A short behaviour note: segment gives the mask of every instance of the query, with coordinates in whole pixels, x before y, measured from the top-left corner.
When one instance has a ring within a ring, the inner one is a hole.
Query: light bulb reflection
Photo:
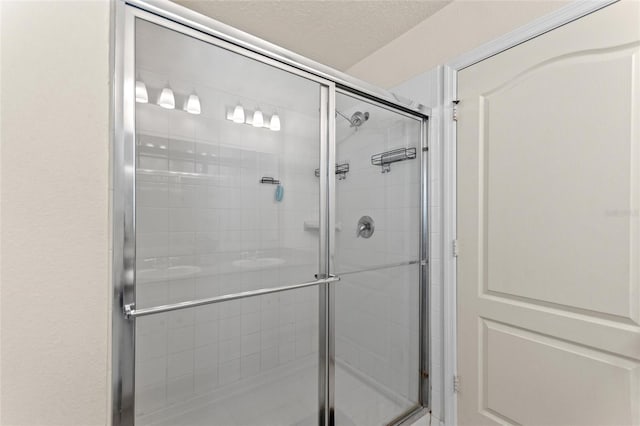
[[[158,105],[164,108],[169,109],[174,109],[175,107],[175,100],[173,92],[169,87],[163,89],[158,100]]]
[[[245,114],[244,109],[239,103],[235,108],[233,114],[233,121],[236,123],[244,123],[245,119]]]
[[[262,113],[258,108],[254,113],[252,123],[253,127],[263,127],[264,123],[264,118]]]
[[[136,81],[135,86],[135,92],[136,102],[141,103],[148,103],[148,94],[145,83],[141,81]]]
[[[270,130],[275,131],[280,131],[281,127],[280,119],[278,115],[275,112],[271,118],[269,126]]]
[[[191,114],[193,114],[197,115],[201,113],[201,106],[199,98],[196,94],[191,94],[186,102],[185,111]]]

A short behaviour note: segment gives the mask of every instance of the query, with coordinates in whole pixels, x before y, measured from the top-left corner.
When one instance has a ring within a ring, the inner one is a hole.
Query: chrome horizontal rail
[[[335,282],[341,279],[335,276],[330,277],[313,281],[296,284],[235,293],[189,301],[146,308],[135,309],[135,304],[128,304],[124,306],[124,314],[126,318],[133,318],[167,312],[195,307],[257,296],[297,289],[316,286],[322,284]]]
[[[427,261],[425,260],[419,261],[421,260],[411,260],[402,262],[386,264],[374,266],[368,268],[353,270],[340,271],[336,271],[337,275],[341,276],[359,273],[376,271],[393,268],[412,265],[417,264],[422,264],[426,265]]]

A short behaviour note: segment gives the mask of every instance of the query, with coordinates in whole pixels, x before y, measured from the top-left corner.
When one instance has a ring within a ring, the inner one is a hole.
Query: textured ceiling
[[[421,0],[344,0],[340,1],[326,0],[185,0],[174,0],[175,2],[213,18],[322,63],[343,71],[432,15],[451,1]]]

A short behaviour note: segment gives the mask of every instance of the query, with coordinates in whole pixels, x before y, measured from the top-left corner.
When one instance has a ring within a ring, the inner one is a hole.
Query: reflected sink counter
[[[311,251],[295,249],[276,249],[255,251],[214,253],[195,257],[196,265],[175,263],[184,260],[180,257],[147,258],[139,261],[138,266],[136,280],[139,284],[151,282],[181,280],[216,275],[272,270],[277,269],[283,282],[280,284],[293,284],[294,277],[287,279],[287,270],[302,268],[308,269],[309,273],[302,281],[312,280],[317,266],[316,262],[309,262],[309,259],[314,259],[316,254]]]

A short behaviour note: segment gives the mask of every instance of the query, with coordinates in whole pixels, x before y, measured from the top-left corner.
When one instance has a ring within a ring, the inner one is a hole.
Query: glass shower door
[[[139,18],[135,19],[135,198],[136,218],[135,311],[215,297],[314,281],[319,271],[319,181],[312,172],[320,167],[321,127],[321,89],[319,83],[241,55],[175,30]],[[290,425],[317,424],[319,361],[319,287],[308,287],[135,317],[135,423],[139,425]]]
[[[336,425],[386,425],[419,406],[421,401],[420,376],[424,359],[421,355],[421,282],[420,278],[421,194],[422,120],[347,94],[336,93],[336,122],[335,239],[333,269],[341,281],[335,285],[335,396],[334,398]]]
[[[126,7],[117,86],[125,89],[116,109],[116,144],[114,151],[114,303],[125,312],[114,314],[114,425],[330,425],[380,425],[393,423],[426,403],[425,303],[424,188],[423,120],[334,87],[336,83],[307,73],[138,8]]]

